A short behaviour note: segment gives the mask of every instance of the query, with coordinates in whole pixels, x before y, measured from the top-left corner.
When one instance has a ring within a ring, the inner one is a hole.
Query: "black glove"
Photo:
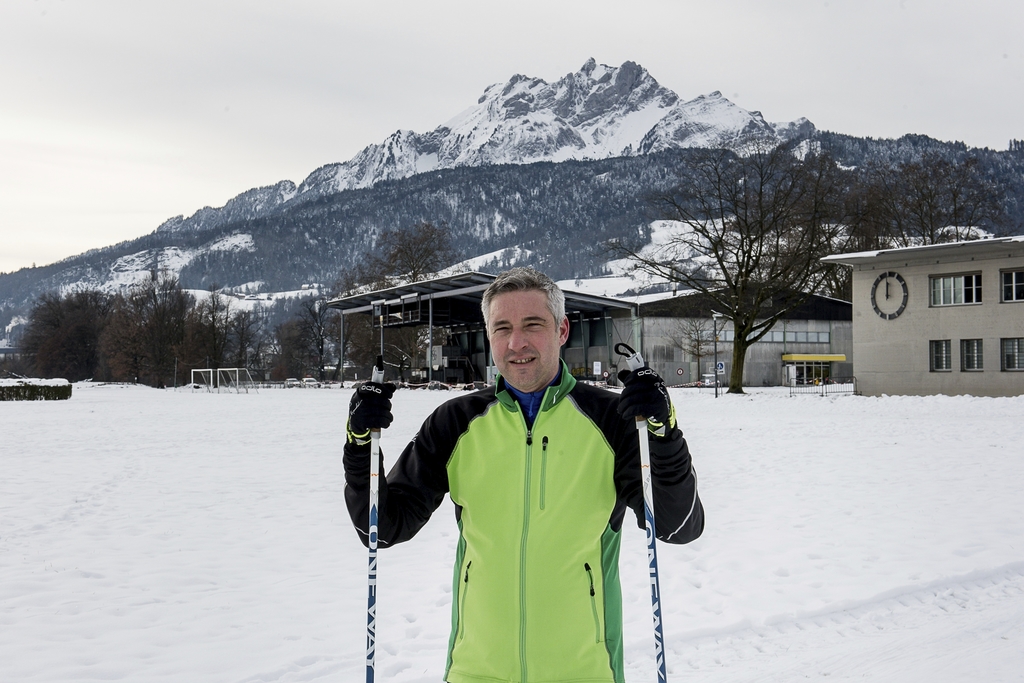
[[[348,435],[349,442],[362,446],[370,441],[370,429],[381,429],[389,427],[393,420],[393,416],[391,412],[391,400],[396,388],[394,384],[370,382],[368,381],[358,386],[352,397],[349,408]]]
[[[647,418],[649,432],[661,438],[667,436],[676,425],[675,412],[664,381],[654,370],[645,365],[635,371],[624,370],[619,373],[619,379],[624,383],[624,389],[620,397],[618,412],[624,419],[633,419],[639,416]]]

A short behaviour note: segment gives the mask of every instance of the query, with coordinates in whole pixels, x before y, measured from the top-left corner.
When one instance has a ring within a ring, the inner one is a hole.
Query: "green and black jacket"
[[[445,680],[454,683],[517,682],[522,683],[583,682],[623,683],[622,621],[618,561],[621,528],[627,506],[633,509],[640,527],[644,526],[641,474],[636,426],[617,415],[618,394],[575,382],[563,364],[560,384],[549,387],[532,428],[528,428],[519,406],[499,377],[497,386],[450,400],[435,410],[380,484],[378,539],[382,548],[413,538],[448,493],[455,504],[460,535],[453,579],[452,627]],[[686,543],[700,536],[705,520],[685,439],[676,428],[666,438],[651,440],[652,480],[658,539],[672,543]],[[369,446],[350,443],[345,446],[346,503],[364,545],[368,540]]]

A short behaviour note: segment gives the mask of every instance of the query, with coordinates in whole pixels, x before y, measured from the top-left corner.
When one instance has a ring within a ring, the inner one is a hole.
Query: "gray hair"
[[[485,326],[489,326],[489,318],[491,302],[499,294],[516,291],[541,291],[547,296],[547,306],[554,318],[556,325],[560,323],[565,316],[565,300],[564,293],[550,277],[530,267],[516,267],[503,272],[488,286],[483,295],[481,305]]]

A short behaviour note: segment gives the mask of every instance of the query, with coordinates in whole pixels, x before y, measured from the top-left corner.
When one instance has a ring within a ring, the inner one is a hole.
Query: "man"
[[[649,417],[654,505],[660,540],[686,544],[701,534],[705,520],[688,451],[663,382],[653,372],[628,374],[622,395],[576,382],[558,355],[570,332],[561,290],[547,276],[529,268],[516,268],[499,275],[483,294],[482,309],[493,356],[500,373],[496,386],[450,400],[435,410],[380,484],[378,540],[382,548],[410,539],[449,493],[455,505],[460,534],[453,576],[453,622],[444,679],[452,683],[514,682],[623,682],[621,597],[618,573],[620,532],[627,505],[635,511],[639,527],[644,527],[641,474],[635,416]],[[368,539],[369,429],[389,426],[392,385],[374,385],[353,395],[345,454],[346,503],[364,545]]]

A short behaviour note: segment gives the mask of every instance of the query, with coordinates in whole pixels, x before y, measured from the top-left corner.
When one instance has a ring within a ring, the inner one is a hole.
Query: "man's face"
[[[520,391],[527,392],[537,391],[547,386],[559,372],[559,350],[568,338],[569,323],[566,317],[556,322],[547,305],[547,296],[540,290],[506,292],[495,296],[491,301],[489,316],[488,335],[494,360],[501,374],[507,382]]]

